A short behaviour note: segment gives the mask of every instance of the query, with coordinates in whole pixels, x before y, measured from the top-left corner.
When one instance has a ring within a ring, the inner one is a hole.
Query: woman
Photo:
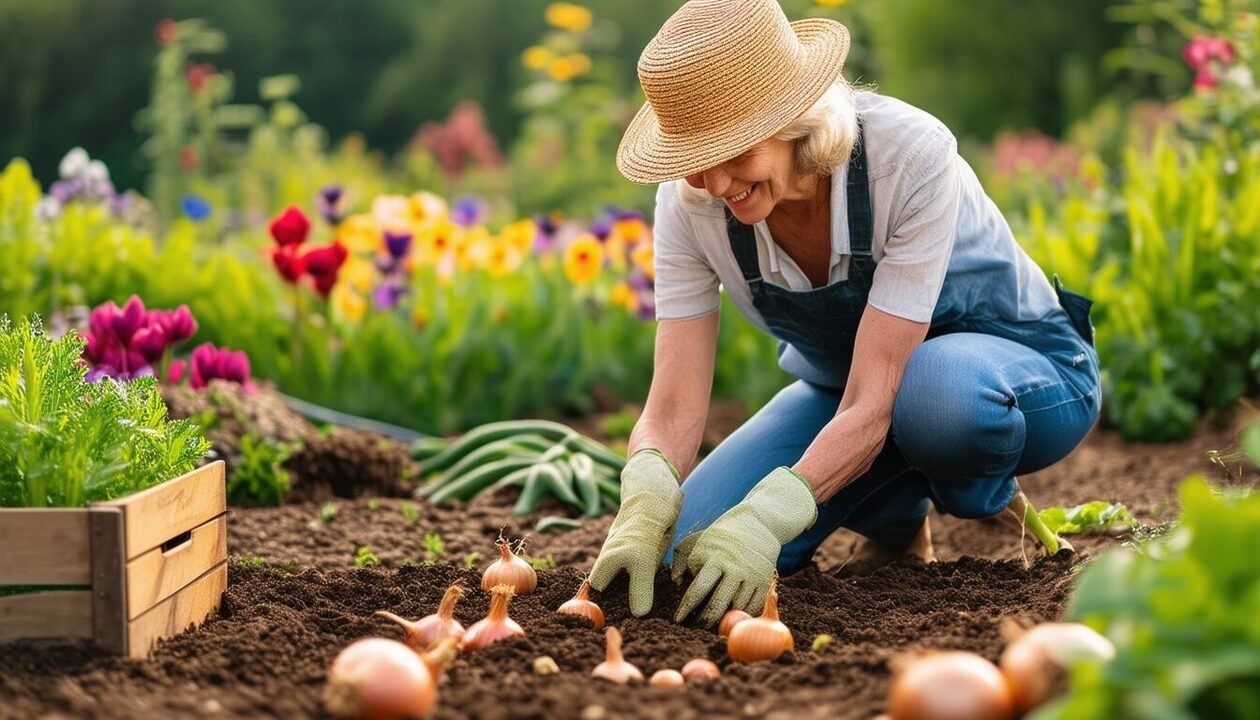
[[[862,534],[886,556],[911,555],[930,562],[929,502],[960,518],[983,518],[1026,507],[1015,478],[1059,461],[1082,439],[1099,414],[1099,378],[1086,299],[1053,286],[1022,250],[940,121],[900,101],[851,89],[839,75],[848,49],[848,31],[833,20],[813,19],[789,23],[775,0],[690,0],[668,20],[640,57],[639,74],[648,101],[627,130],[616,159],[623,175],[636,182],[660,182],[655,219],[657,337],[655,373],[622,479],[622,504],[591,574],[591,585],[602,590],[624,569],[630,577],[630,610],[640,616],[651,609],[653,578],[662,558],[671,563],[675,580],[695,574],[675,614],[679,622],[709,598],[699,619],[711,625],[731,606],[756,611],[775,573],[790,574],[807,565],[819,543],[841,526]],[[712,385],[721,285],[751,322],[780,340],[779,364],[797,378],[694,469]]]

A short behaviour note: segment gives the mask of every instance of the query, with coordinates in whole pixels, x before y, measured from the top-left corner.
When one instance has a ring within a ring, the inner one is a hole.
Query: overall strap
[[[846,182],[847,212],[851,255],[870,258],[873,233],[873,215],[867,169],[867,159],[862,125],[859,118],[858,127],[858,138],[852,155],[849,162]]]
[[[734,256],[738,263],[745,281],[751,283],[761,279],[755,236],[755,230],[754,226],[744,224],[737,219],[728,208],[724,208],[728,236]]]

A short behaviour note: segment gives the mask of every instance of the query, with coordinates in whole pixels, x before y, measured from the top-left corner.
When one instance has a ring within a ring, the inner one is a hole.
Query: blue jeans
[[[1098,355],[1084,343],[1073,352],[1044,354],[1011,340],[984,334],[955,332],[925,341],[912,355],[895,401],[890,434],[871,468],[819,507],[817,523],[783,548],[777,563],[780,574],[791,574],[807,566],[819,544],[841,526],[884,544],[896,547],[907,545],[918,531],[932,501],[941,512],[965,518],[991,517],[1004,509],[1017,491],[1015,476],[1044,468],[1065,457],[1082,439],[1100,415]],[[740,500],[773,468],[794,465],[839,408],[841,392],[800,380],[786,387],[700,463],[683,483],[684,502],[666,563],[672,561],[673,548],[685,535],[705,528]]]

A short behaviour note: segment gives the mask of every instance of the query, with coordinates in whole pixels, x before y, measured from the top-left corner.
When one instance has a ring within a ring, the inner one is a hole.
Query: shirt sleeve
[[[655,281],[654,290],[657,319],[684,319],[708,314],[718,309],[720,301],[718,276],[701,251],[691,220],[678,195],[678,190],[673,183],[664,183],[659,186],[656,198],[654,229],[654,265]]]
[[[876,267],[868,302],[884,312],[916,322],[927,322],[931,320],[944,280],[955,239],[960,188],[956,158],[956,140],[943,128],[933,128],[910,154],[902,171],[900,186],[892,188],[890,232],[883,254]]]

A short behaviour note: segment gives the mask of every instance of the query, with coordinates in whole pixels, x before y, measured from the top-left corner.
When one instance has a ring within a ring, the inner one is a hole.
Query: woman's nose
[[[705,171],[703,175],[705,188],[709,194],[715,197],[719,197],[723,195],[729,187],[731,183],[731,179],[728,173],[724,170],[722,166],[718,166]]]

